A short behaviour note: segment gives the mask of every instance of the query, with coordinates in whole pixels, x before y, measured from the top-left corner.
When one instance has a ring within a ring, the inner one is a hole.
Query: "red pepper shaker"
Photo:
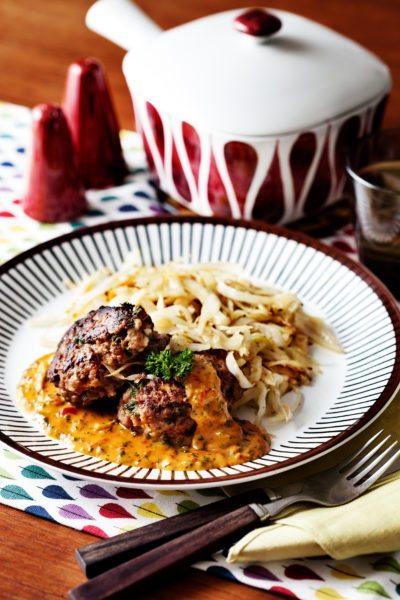
[[[87,206],[82,186],[79,179],[75,162],[73,146],[71,135],[66,119],[61,107],[53,104],[40,104],[33,109],[32,138],[28,163],[26,189],[22,199],[23,209],[27,215],[39,221],[53,223],[75,219],[85,212]]]
[[[79,174],[86,188],[100,188],[120,184],[128,172],[127,166],[123,157],[119,134],[119,127],[106,80],[103,65],[98,61],[91,58],[85,58],[71,64],[68,71],[63,107],[71,129],[77,160]]]

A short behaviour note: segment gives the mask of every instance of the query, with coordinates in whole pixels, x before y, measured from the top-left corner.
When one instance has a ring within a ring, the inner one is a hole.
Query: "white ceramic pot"
[[[315,212],[340,197],[345,179],[345,156],[355,139],[379,128],[391,82],[387,67],[375,56],[350,40],[310,20],[285,11],[258,9],[229,11],[209,16],[163,32],[129,0],[99,0],[87,13],[87,26],[129,50],[122,66],[133,98],[137,123],[142,134],[149,165],[159,181],[161,189],[187,207],[201,214],[263,219],[275,223],[285,223]]]

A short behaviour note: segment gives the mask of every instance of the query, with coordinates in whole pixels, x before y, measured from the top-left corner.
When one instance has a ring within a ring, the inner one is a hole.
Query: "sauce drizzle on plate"
[[[46,434],[65,443],[79,452],[114,463],[147,468],[161,468],[169,470],[193,470],[215,468],[238,464],[263,456],[269,449],[269,443],[257,428],[246,422],[240,424],[225,413],[219,380],[214,369],[205,361],[199,361],[185,382],[188,398],[192,405],[192,414],[198,425],[192,447],[175,448],[161,441],[149,438],[144,435],[136,434],[122,426],[115,418],[116,407],[114,401],[105,401],[96,407],[84,407],[74,406],[62,398],[54,384],[46,380],[46,371],[53,355],[46,355],[35,361],[26,371],[19,387],[20,406],[24,411],[35,414]]]

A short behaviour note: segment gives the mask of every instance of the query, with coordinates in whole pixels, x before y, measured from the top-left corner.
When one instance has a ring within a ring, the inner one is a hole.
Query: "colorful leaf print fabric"
[[[0,502],[38,517],[54,521],[103,538],[115,535],[198,507],[220,499],[224,494],[218,489],[195,491],[161,491],[130,489],[112,485],[99,485],[41,467],[0,445]],[[124,185],[104,191],[89,191],[90,209],[78,222],[55,225],[38,224],[24,216],[20,204],[22,178],[31,111],[23,107],[2,103],[0,107],[0,263],[31,246],[77,227],[114,219],[162,213],[173,209],[158,202],[156,192],[145,166],[144,158],[138,135],[127,131],[121,135],[128,163],[132,165],[130,178]],[[197,568],[293,599],[309,600],[375,600],[400,597],[400,553],[362,557],[339,563],[328,558],[285,561],[262,564],[235,565],[227,562],[222,551],[209,560],[198,563]],[[354,256],[355,248],[352,228],[348,226],[326,242]]]

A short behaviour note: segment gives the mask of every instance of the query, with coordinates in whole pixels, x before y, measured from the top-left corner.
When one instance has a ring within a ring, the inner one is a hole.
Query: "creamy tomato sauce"
[[[269,451],[268,441],[260,431],[249,423],[237,423],[229,414],[221,392],[219,379],[214,369],[207,361],[197,359],[193,369],[185,381],[186,394],[192,407],[192,418],[198,423],[191,448],[175,448],[161,441],[157,441],[142,435],[136,434],[122,426],[116,419],[116,403],[111,401],[105,401],[98,406],[81,408],[74,406],[64,400],[54,385],[46,380],[46,371],[53,355],[47,355],[34,362],[26,371],[19,387],[21,406],[27,412],[34,413],[40,421],[45,432],[52,438],[59,439],[81,453],[94,456],[100,459],[123,465],[174,470],[203,469],[233,465],[255,459]]]

